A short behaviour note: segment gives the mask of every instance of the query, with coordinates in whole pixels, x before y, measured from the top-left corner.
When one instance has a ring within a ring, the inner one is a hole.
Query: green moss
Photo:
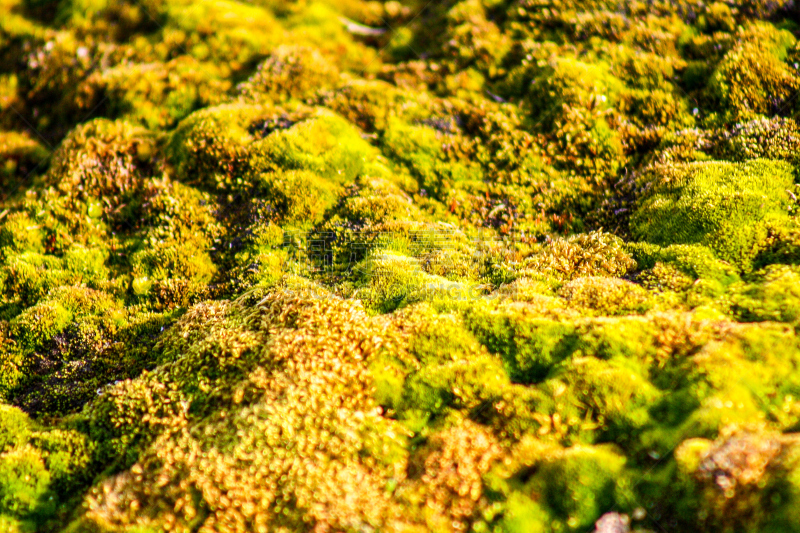
[[[73,430],[54,430],[45,432],[38,432],[34,434],[31,440],[32,445],[39,450],[51,479],[52,489],[62,493],[68,493],[85,485],[89,478],[90,470],[89,470],[96,445],[89,440],[85,435]]]
[[[800,227],[797,226],[796,218],[782,224],[778,224],[768,227],[766,236],[763,248],[756,257],[754,264],[755,267],[761,267],[777,263],[782,264],[796,265],[800,263]]]
[[[348,80],[342,79],[342,84],[334,89],[322,92],[321,99],[325,106],[333,110],[363,130],[369,132],[382,131],[386,129],[388,121],[392,115],[396,113],[408,97],[394,85],[378,80],[366,80],[358,79]]]
[[[546,131],[552,119],[562,113],[563,106],[574,106],[583,104],[592,95],[600,97],[601,106],[607,108],[614,105],[622,84],[616,77],[610,74],[608,65],[599,62],[594,64],[567,57],[554,59],[540,68],[534,67],[529,89],[525,88],[527,102],[532,111],[534,121]]]
[[[160,190],[147,204],[143,218],[150,223],[129,241],[129,262],[132,276],[131,289],[138,298],[169,308],[186,305],[192,298],[204,293],[206,286],[215,275],[218,269],[211,256],[211,251],[222,232],[215,217],[209,195],[182,184],[168,181],[161,184]]]
[[[602,318],[592,319],[579,324],[577,328],[575,349],[578,354],[606,359],[625,358],[630,358],[645,362],[656,356],[658,328],[646,317],[625,317],[623,318]]]
[[[207,60],[225,64],[232,70],[236,71],[249,64],[253,59],[268,53],[271,47],[279,43],[283,34],[282,29],[267,10],[256,5],[250,5],[228,0],[203,0],[199,2],[190,2],[179,0],[164,3],[161,7],[169,37],[164,40],[173,40],[172,47],[201,61]]]
[[[47,493],[50,480],[50,476],[38,451],[30,447],[24,447],[0,454],[0,498],[0,508],[3,514],[14,516],[24,516],[44,504],[43,500]]]
[[[198,108],[219,104],[230,87],[230,82],[224,79],[224,71],[210,63],[199,63],[185,55],[164,63],[156,62],[120,65],[103,71],[96,71],[84,81],[79,90],[95,96],[98,106],[102,105],[108,116],[121,118],[154,129],[170,128]]]
[[[726,132],[718,142],[714,151],[722,157],[735,161],[742,161],[763,158],[788,161],[794,165],[797,161],[798,141],[800,137],[797,124],[794,120],[780,117],[770,119],[762,118],[743,123],[737,124],[730,132]]]
[[[753,282],[742,287],[733,294],[733,309],[739,319],[743,321],[763,321],[796,322],[800,317],[800,293],[799,289],[800,275],[797,268],[780,265],[773,265],[757,273]]]
[[[438,279],[426,274],[421,268],[418,261],[414,258],[386,250],[376,250],[366,259],[354,267],[355,272],[359,274],[363,287],[356,291],[354,296],[364,301],[366,305],[384,312],[391,311],[397,308],[405,298],[415,291],[422,288],[428,283],[435,283]]]
[[[792,70],[782,62],[785,49],[795,41],[791,35],[768,27],[764,34],[758,36],[752,41],[745,41],[728,52],[717,66],[708,84],[708,92],[710,97],[715,100],[723,111],[722,115],[729,121],[753,118],[757,114],[770,113],[775,102],[779,105],[793,94],[800,85],[800,81]],[[752,30],[746,27],[744,31]]]
[[[9,448],[19,447],[27,443],[30,433],[30,421],[27,415],[15,407],[4,405],[0,405],[0,450],[4,451]]]
[[[478,409],[482,403],[500,395],[502,390],[508,383],[508,376],[497,358],[483,354],[473,356],[467,359],[461,359],[438,364],[429,364],[406,379],[403,396],[401,413],[410,418],[423,417],[418,421],[412,422],[412,426],[442,417],[449,413],[465,410],[470,411]]]
[[[0,183],[3,191],[0,201],[4,201],[30,184],[32,176],[39,170],[43,170],[45,160],[49,154],[45,147],[39,142],[28,135],[13,131],[11,132],[0,132],[0,157],[3,161],[3,165],[0,169]]]
[[[796,444],[793,438],[774,434],[768,431],[729,431],[716,440],[691,439],[684,442],[676,452],[682,472],[700,504],[699,515],[706,527],[724,530],[732,530],[740,528],[768,531],[790,530],[796,526],[796,521],[789,510],[796,504],[797,493],[793,473],[796,463]]]
[[[568,280],[581,276],[621,276],[627,273],[634,265],[634,261],[624,249],[620,239],[612,235],[599,232],[594,232],[586,234],[577,234],[569,237],[552,239],[543,250],[526,259],[523,267],[560,277]]]
[[[634,234],[639,238],[660,245],[697,243],[709,246],[719,257],[732,263],[742,269],[748,269],[765,232],[762,222],[786,216],[788,201],[787,190],[793,182],[791,168],[784,163],[764,160],[739,164],[721,163],[701,163],[684,165],[651,173],[642,179],[644,190],[631,221]]]
[[[333,59],[322,55],[319,50],[311,47],[294,45],[281,45],[274,49],[266,60],[259,65],[254,75],[238,87],[238,91],[248,98],[266,97],[279,101],[292,98],[304,100],[314,96],[316,92],[328,89],[339,80],[339,71]]]
[[[625,504],[624,495],[617,492],[625,485],[624,472],[625,459],[613,450],[605,447],[577,446],[558,451],[536,463],[537,471],[528,483],[533,488],[544,493],[543,501],[552,511],[571,530],[590,527],[603,513],[613,508],[615,504]]]
[[[263,113],[262,107],[239,104],[228,104],[196,111],[180,122],[170,136],[165,149],[166,155],[171,164],[175,166],[177,175],[186,177],[188,183],[210,189],[232,189],[243,185],[243,175],[247,169],[248,153],[246,146],[254,140],[248,129]]]
[[[372,179],[365,183],[361,182],[357,194],[351,195],[344,199],[340,209],[340,216],[350,222],[369,225],[376,225],[389,222],[404,220],[419,220],[425,218],[408,194],[396,185],[385,180]]]
[[[449,191],[460,182],[478,180],[482,177],[480,169],[473,165],[451,160],[445,151],[444,146],[448,139],[456,140],[452,133],[439,131],[432,126],[409,124],[398,119],[390,119],[382,138],[382,143],[387,154],[408,166],[418,181],[420,187],[435,198],[444,199]]]
[[[152,163],[149,159],[155,155],[154,139],[148,131],[123,121],[111,121],[104,119],[96,119],[78,127],[64,140],[54,154],[46,180],[47,184],[57,188],[61,194],[75,199],[86,200],[100,197],[105,200],[104,212],[112,211],[139,191],[142,178],[147,175]]]
[[[766,0],[698,5],[684,3],[512,2],[485,0],[438,2],[170,0],[0,0],[0,238],[0,448],[0,530],[19,531],[437,531],[605,531],[615,520],[635,531],[670,529],[703,533],[798,531],[800,395],[798,326],[797,127],[793,119],[800,55],[792,6]]]
[[[623,279],[596,277],[580,277],[569,282],[559,290],[559,294],[567,300],[571,305],[592,310],[602,314],[615,315],[641,313],[647,310],[652,304],[646,290],[641,287]]]
[[[329,111],[320,109],[312,118],[300,121],[287,129],[279,129],[270,133],[252,145],[251,166],[258,171],[289,170],[306,170],[314,172],[338,184],[349,184],[364,170],[366,160],[375,156],[374,149],[362,139],[356,129],[340,117]]]
[[[733,266],[716,258],[710,249],[699,245],[672,245],[665,247],[644,243],[630,243],[625,246],[634,258],[640,270],[654,269],[658,263],[670,265],[693,280],[708,280],[717,285],[722,289],[740,280]]]
[[[17,212],[10,215],[3,225],[0,228],[0,247],[2,245],[3,255],[7,255],[13,252],[34,252],[39,253],[44,252],[43,238],[40,229],[27,213],[23,212]]]
[[[33,352],[41,349],[57,334],[64,330],[72,320],[73,314],[67,309],[58,303],[52,302],[43,302],[26,310],[11,322],[11,332],[17,340],[21,349],[26,352]]]
[[[13,255],[8,258],[3,269],[5,276],[5,291],[8,298],[17,299],[26,307],[37,302],[51,290],[60,286],[83,283],[95,285],[106,279],[108,271],[104,265],[106,255],[100,250],[91,250],[80,247],[72,247],[63,258],[29,252]]]
[[[530,383],[542,380],[557,363],[570,356],[575,349],[577,341],[575,325],[550,319],[537,317],[535,313],[523,306],[508,305],[493,309],[488,306],[478,306],[466,312],[465,323],[491,352],[496,353],[502,357],[512,379],[522,383]]]

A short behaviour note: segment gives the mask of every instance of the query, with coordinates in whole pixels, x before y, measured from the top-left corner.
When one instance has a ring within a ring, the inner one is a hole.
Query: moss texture
[[[793,1],[688,2],[333,0],[0,0],[0,531],[16,533],[295,532],[580,533],[596,531],[800,532],[800,166],[798,9]]]

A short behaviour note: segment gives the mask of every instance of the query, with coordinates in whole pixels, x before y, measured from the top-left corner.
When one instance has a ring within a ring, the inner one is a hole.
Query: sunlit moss
[[[331,58],[326,58],[315,48],[287,45],[282,45],[273,50],[269,58],[260,64],[255,74],[238,88],[239,92],[254,100],[260,95],[279,101],[285,99],[294,98],[302,100],[313,96],[316,92],[328,89],[339,79],[339,71]]]
[[[784,532],[798,530],[800,396],[798,322],[798,129],[794,119],[800,49],[794,36],[796,9],[784,2],[645,3],[460,1],[446,2],[167,0],[0,0],[0,289],[0,531],[191,531],[572,532],[609,529]]]
[[[789,197],[786,191],[793,182],[791,168],[785,163],[767,160],[759,160],[736,165],[728,163],[700,163],[661,169],[642,179],[643,192],[637,209],[632,218],[633,233],[644,240],[657,244],[704,244],[713,249],[720,257],[745,270],[749,267],[763,237],[763,222],[786,216]]]

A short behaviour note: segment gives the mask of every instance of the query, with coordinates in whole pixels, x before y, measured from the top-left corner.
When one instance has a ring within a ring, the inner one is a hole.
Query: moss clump
[[[47,493],[50,480],[50,476],[38,451],[29,447],[24,447],[0,454],[0,484],[0,508],[3,514],[14,516],[25,516],[40,507]]]
[[[360,274],[364,287],[356,292],[355,296],[365,301],[369,306],[385,312],[396,309],[405,298],[415,291],[437,281],[444,282],[445,280],[428,275],[421,269],[418,261],[414,258],[386,250],[380,250],[373,253],[361,263],[355,266],[355,271]]]
[[[608,66],[601,63],[590,64],[573,58],[558,58],[537,71],[530,82],[530,90],[526,96],[535,118],[545,127],[568,106],[580,105],[587,101],[589,96],[595,95],[602,98],[598,100],[604,108],[613,106],[621,88],[621,82],[610,74]]]
[[[253,99],[267,97],[279,101],[292,98],[302,100],[313,96],[316,92],[328,89],[339,80],[339,71],[332,58],[323,56],[318,49],[305,46],[289,45],[281,45],[273,50],[269,57],[257,67],[256,73],[238,88],[239,92]]]
[[[447,129],[439,132],[434,126],[410,124],[395,119],[388,122],[382,141],[388,154],[409,166],[417,179],[421,188],[428,194],[439,199],[445,199],[448,192],[459,182],[481,179],[480,168],[450,159],[444,149],[447,139],[456,140],[455,135]]]
[[[296,170],[305,170],[315,172],[327,179],[339,184],[350,184],[365,168],[366,161],[375,155],[374,149],[363,140],[356,129],[340,117],[327,110],[319,110],[314,116],[291,125],[287,128],[272,131],[252,146],[251,167],[257,171]]]
[[[624,508],[630,504],[626,500],[626,489],[625,460],[613,448],[602,446],[577,446],[566,448],[544,444],[532,438],[521,443],[515,450],[512,463],[518,471],[509,481],[514,482],[518,477],[525,487],[520,493],[543,495],[534,500],[542,508],[550,512],[556,519],[559,527],[571,530],[589,527],[606,511],[617,506]],[[535,511],[537,506],[526,504],[534,516],[540,513]],[[526,472],[534,472],[529,477]]]
[[[781,265],[774,265],[756,273],[754,281],[737,290],[733,298],[734,311],[742,321],[760,321],[797,322],[800,318],[800,292],[798,292],[798,282],[800,278],[797,268]]]
[[[0,450],[4,450],[25,444],[28,440],[30,432],[30,421],[25,413],[14,407],[3,404],[0,408]]]
[[[736,528],[757,528],[769,531],[785,529],[790,530],[797,527],[796,519],[785,512],[765,512],[771,505],[761,499],[771,495],[774,500],[791,504],[797,497],[795,476],[797,442],[792,437],[750,430],[746,431],[732,431],[716,440],[690,439],[681,444],[676,453],[682,473],[688,478],[692,490],[702,494],[707,498],[703,510],[705,526],[723,529]]]
[[[725,118],[732,121],[751,118],[755,115],[773,112],[774,108],[781,106],[800,85],[797,75],[782,60],[786,50],[794,41],[793,37],[787,33],[775,31],[770,27],[763,28],[745,28],[743,32],[751,31],[757,35],[752,41],[747,40],[728,51],[717,66],[710,80],[708,87],[709,96],[718,102]]]
[[[633,266],[634,262],[624,249],[620,239],[612,235],[599,232],[594,232],[587,234],[578,234],[565,238],[557,238],[548,243],[545,249],[527,259],[524,267],[572,280],[574,277],[591,275],[598,276],[621,276],[627,273]]]
[[[776,117],[771,119],[761,118],[738,124],[731,130],[723,134],[722,138],[718,141],[714,151],[724,158],[736,161],[743,161],[762,158],[788,161],[794,165],[797,160],[797,144],[800,139],[800,132],[795,121],[791,119],[780,117]]]
[[[165,150],[167,158],[176,168],[177,175],[187,177],[191,185],[199,185],[210,190],[235,188],[242,184],[242,178],[247,169],[248,155],[246,147],[253,140],[253,136],[248,132],[248,128],[259,119],[262,111],[258,106],[249,106],[241,104],[228,104],[220,106],[203,109],[193,113],[180,122],[170,136]]]
[[[643,312],[649,307],[648,294],[643,288],[625,280],[614,278],[590,277],[580,277],[569,282],[560,289],[559,294],[567,300],[571,305],[590,309],[602,314],[613,315]]]
[[[86,95],[86,107],[103,106],[106,116],[121,118],[154,129],[170,128],[198,108],[219,104],[230,87],[230,82],[224,79],[222,70],[209,63],[200,63],[184,55],[163,63],[151,62],[122,64],[103,71],[96,71],[86,79],[78,90]]]
[[[525,383],[541,381],[557,363],[570,356],[577,346],[577,332],[574,325],[546,318],[537,318],[534,313],[522,306],[505,305],[495,309],[488,307],[481,307],[468,311],[465,318],[465,323],[489,350],[502,356],[513,380]]]
[[[791,168],[784,163],[765,160],[736,164],[715,162],[691,164],[655,171],[642,178],[643,192],[640,197],[636,211],[632,217],[632,230],[639,238],[660,245],[697,243],[709,246],[722,258],[743,269],[748,269],[763,237],[763,224],[767,221],[786,217],[789,197],[786,192],[793,182]]]
[[[28,135],[13,131],[11,132],[0,132],[0,157],[3,161],[3,166],[0,170],[0,186],[3,190],[0,202],[3,202],[29,185],[37,170],[43,170],[45,160],[49,154],[45,147],[35,139]]]
[[[113,210],[136,194],[140,193],[141,179],[146,176],[155,152],[154,140],[148,131],[125,122],[97,119],[73,130],[54,154],[46,182],[57,188],[61,194],[85,201],[91,199],[96,201],[103,199],[107,204],[100,209]]]

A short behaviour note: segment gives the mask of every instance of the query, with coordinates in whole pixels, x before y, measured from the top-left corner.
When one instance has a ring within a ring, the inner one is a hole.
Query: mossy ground
[[[444,1],[278,0],[0,0],[0,531],[69,533],[240,532],[588,532],[595,531],[800,532],[800,113],[800,12],[793,1],[638,2],[475,0]]]

